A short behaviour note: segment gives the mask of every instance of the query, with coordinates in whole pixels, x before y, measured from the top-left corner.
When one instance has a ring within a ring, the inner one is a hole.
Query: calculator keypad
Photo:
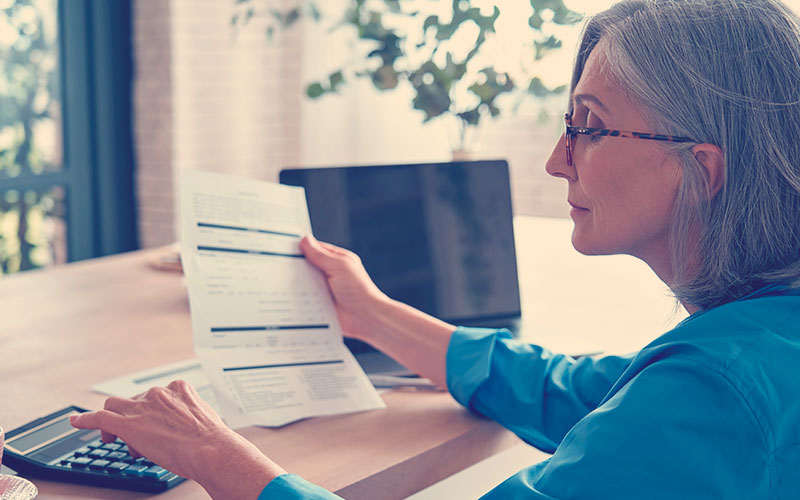
[[[157,481],[173,474],[143,457],[135,458],[130,455],[128,447],[120,441],[112,443],[104,443],[98,439],[74,451],[72,455],[61,460],[60,465],[68,468],[98,472],[102,472],[149,479]]]

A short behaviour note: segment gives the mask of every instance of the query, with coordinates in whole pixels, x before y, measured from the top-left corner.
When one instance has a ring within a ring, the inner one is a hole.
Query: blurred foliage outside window
[[[63,169],[61,111],[58,97],[57,0],[0,0],[0,275],[66,262],[65,188],[47,179],[47,174]]]
[[[349,81],[359,78],[369,79],[377,90],[391,90],[408,83],[415,91],[411,107],[424,113],[424,122],[439,117],[447,117],[459,124],[459,148],[463,150],[468,129],[477,127],[484,116],[497,117],[502,113],[498,101],[505,95],[517,95],[517,106],[522,98],[531,97],[541,100],[563,92],[566,86],[548,87],[539,75],[538,61],[562,47],[562,41],[554,32],[554,27],[575,25],[583,16],[568,8],[562,0],[519,0],[518,4],[529,4],[529,9],[516,20],[524,24],[524,45],[528,52],[517,59],[501,54],[502,61],[486,49],[488,41],[496,35],[496,24],[503,8],[518,13],[520,7],[509,2],[493,2],[486,0],[343,0],[336,2],[317,0],[234,0],[235,8],[230,22],[235,28],[247,25],[254,18],[267,19],[266,38],[272,38],[276,30],[288,29],[304,18],[320,23],[328,22],[331,30],[350,30],[362,44],[351,61],[307,86],[306,95],[313,99],[336,92]]]

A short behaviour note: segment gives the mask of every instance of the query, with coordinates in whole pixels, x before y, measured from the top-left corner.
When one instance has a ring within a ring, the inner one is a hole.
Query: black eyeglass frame
[[[573,152],[574,140],[577,135],[602,136],[641,139],[669,142],[688,143],[699,143],[696,140],[685,137],[676,136],[620,130],[610,129],[603,129],[584,127],[577,127],[572,125],[572,111],[564,114],[566,125],[566,130],[565,135],[567,166],[573,166]]]

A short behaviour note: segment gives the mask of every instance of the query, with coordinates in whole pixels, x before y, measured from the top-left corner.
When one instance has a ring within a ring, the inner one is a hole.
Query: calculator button
[[[92,449],[101,447],[104,444],[101,439],[97,439],[92,442],[87,444],[86,446]]]
[[[129,464],[135,464],[137,460],[130,456],[126,456],[126,457],[120,460],[121,461],[122,461]]]
[[[123,470],[123,474],[128,475],[136,476],[138,477],[142,477],[142,473],[148,469],[149,467],[142,465],[131,465]]]
[[[128,464],[121,462],[115,462],[107,466],[106,470],[110,472],[120,472],[128,467]]]
[[[91,452],[92,448],[90,448],[86,446],[80,448],[74,452],[74,456],[78,457],[83,456]]]
[[[73,468],[84,468],[88,466],[93,460],[93,459],[86,457],[78,457],[80,458],[70,459],[70,466]]]
[[[98,469],[103,469],[112,463],[109,460],[99,459],[95,460],[89,464],[89,468],[97,470]]]
[[[110,453],[109,452],[109,451],[101,449],[95,449],[88,453],[89,457],[98,459],[99,458],[103,458]]]
[[[109,460],[118,461],[123,459],[128,456],[127,454],[115,451],[108,454],[105,458]]]
[[[169,472],[159,466],[153,466],[143,472],[143,477],[151,479],[155,479],[157,480],[168,474]]]
[[[119,450],[122,446],[121,444],[113,443],[107,443],[101,446],[102,449],[111,451],[115,451]]]
[[[129,453],[129,449],[128,446],[123,444],[117,451],[124,453]]]
[[[143,466],[151,467],[155,465],[155,463],[151,461],[144,457],[140,457],[140,458],[136,460],[136,464],[139,465],[145,465]]]

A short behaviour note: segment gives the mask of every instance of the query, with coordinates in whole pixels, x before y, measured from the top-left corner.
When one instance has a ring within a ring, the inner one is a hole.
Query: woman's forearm
[[[430,380],[441,387],[446,388],[446,355],[451,336],[455,330],[454,326],[400,302],[389,299],[382,301],[369,313],[375,319],[371,323],[376,326],[361,339],[390,356],[412,371]]]

